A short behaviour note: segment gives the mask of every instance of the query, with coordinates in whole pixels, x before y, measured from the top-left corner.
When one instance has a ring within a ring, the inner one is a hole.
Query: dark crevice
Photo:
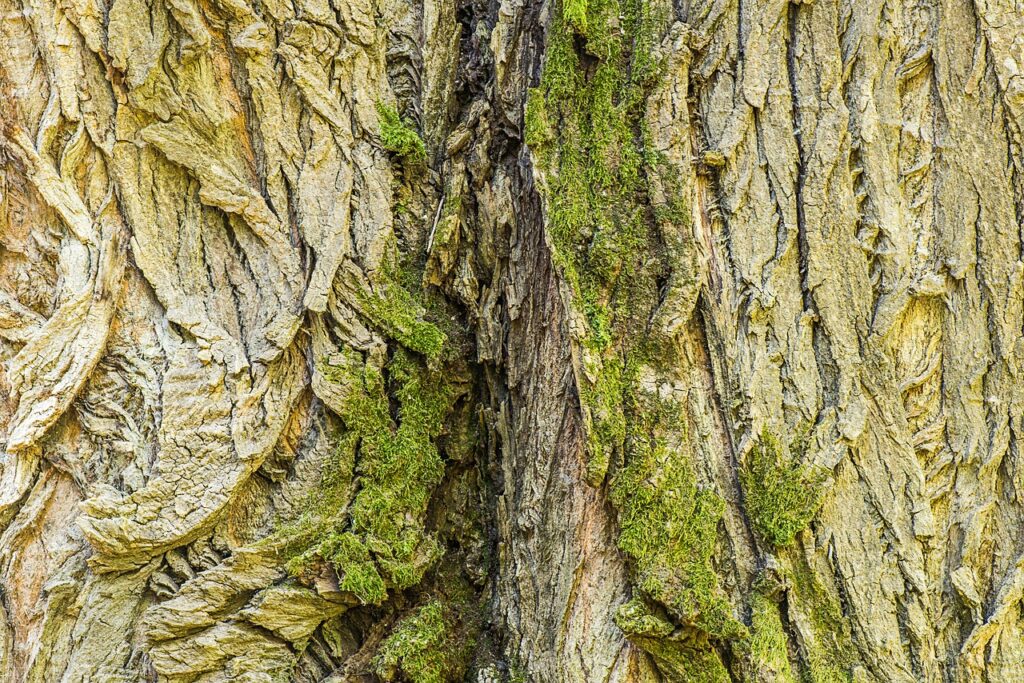
[[[801,116],[797,86],[798,80],[796,58],[799,13],[801,5],[792,1],[788,6],[788,36],[786,57],[794,128],[794,137],[798,151],[796,189],[796,206],[799,264],[802,294],[805,310],[815,310],[808,282],[808,249],[804,210],[804,186],[806,178],[806,155],[803,145],[801,129]]]
[[[724,357],[724,349],[716,348],[713,353],[707,332],[710,314],[704,293],[700,295],[695,311],[699,317],[697,327],[704,354],[707,360],[706,371],[710,385],[712,404],[721,425],[732,477],[730,484],[736,497],[739,512],[744,524],[745,540],[749,549],[757,549],[752,523],[746,511],[745,496],[739,477],[740,464],[730,428],[731,421],[724,410],[722,393],[718,387],[718,379],[713,359]]]
[[[837,405],[839,393],[839,370],[831,351],[830,342],[820,322],[809,279],[809,248],[804,206],[805,202],[804,189],[807,173],[807,157],[801,130],[802,120],[798,89],[797,54],[800,12],[803,5],[793,2],[788,5],[788,26],[786,62],[790,91],[794,137],[798,152],[796,189],[797,245],[802,297],[804,310],[814,314],[812,337],[812,346],[814,350],[826,405]]]

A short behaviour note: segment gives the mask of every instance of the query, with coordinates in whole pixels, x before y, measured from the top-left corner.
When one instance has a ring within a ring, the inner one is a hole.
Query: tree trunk
[[[0,426],[0,680],[16,682],[215,681],[553,681],[950,682],[1024,680],[1024,452],[1024,147],[1024,9],[1011,0],[713,0],[393,1],[0,0]]]

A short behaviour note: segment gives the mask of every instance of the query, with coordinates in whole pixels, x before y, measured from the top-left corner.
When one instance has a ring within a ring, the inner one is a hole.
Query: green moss
[[[347,431],[346,439],[358,444],[358,460],[355,468],[360,488],[346,514],[319,516],[320,504],[298,526],[306,540],[305,548],[289,561],[289,571],[299,575],[320,561],[326,561],[338,571],[341,589],[353,592],[362,602],[376,604],[386,599],[388,587],[403,589],[416,585],[441,553],[436,541],[422,526],[431,493],[443,476],[444,466],[434,442],[455,397],[451,383],[407,350],[398,349],[387,367],[388,377],[372,364],[364,364],[357,351],[343,351],[340,364],[329,369],[332,379],[345,386],[347,393],[341,416]],[[386,382],[391,384],[398,415],[397,425],[391,416]],[[330,483],[325,481],[318,495],[330,496]]]
[[[395,109],[382,102],[378,101],[376,105],[379,127],[379,133],[382,146],[387,150],[396,154],[400,157],[412,162],[421,163],[426,160],[426,151],[425,144],[410,122],[401,118]]]
[[[809,667],[804,673],[802,680],[806,683],[850,683],[854,680],[851,673],[829,661],[827,657],[816,652],[812,652],[810,656]]]
[[[745,627],[733,618],[730,605],[718,587],[718,579],[711,562],[724,503],[715,493],[697,488],[691,465],[677,450],[668,448],[665,437],[660,434],[684,420],[678,405],[650,396],[640,395],[633,400],[644,405],[631,412],[639,419],[630,426],[630,460],[612,481],[611,497],[618,510],[621,529],[619,547],[632,559],[639,589],[646,595],[664,605],[673,617],[714,637],[727,639],[745,636]]]
[[[564,0],[563,5],[563,15],[565,20],[566,26],[573,29],[582,35],[586,35],[587,31],[587,14],[588,4],[587,0]]]
[[[658,614],[640,598],[634,597],[631,601],[621,606],[617,611],[615,617],[616,624],[626,635],[634,637],[663,638],[669,636],[675,629],[672,623]]]
[[[765,429],[759,441],[750,452],[740,473],[745,496],[745,506],[754,528],[762,539],[777,547],[789,545],[800,531],[807,527],[821,505],[823,476],[804,465],[787,459],[777,438]]]
[[[353,593],[363,604],[381,604],[387,597],[387,586],[367,546],[359,536],[351,532],[339,533],[328,533],[315,544],[312,555],[327,558],[337,568],[340,577],[339,586],[340,590]],[[289,567],[295,573],[301,572],[304,562],[308,562],[312,556],[308,554],[295,559]]]
[[[354,591],[366,601],[375,601],[383,592],[383,586],[377,587],[372,584],[379,582],[379,577],[366,577],[367,572],[358,570],[358,562],[369,560],[362,545],[345,547],[347,540],[341,532],[346,520],[345,512],[352,496],[358,435],[343,428],[331,428],[328,420],[328,432],[335,445],[333,451],[325,460],[321,470],[321,479],[315,491],[307,499],[298,518],[284,524],[262,542],[283,555],[291,574],[298,574],[309,568],[315,555],[313,550],[331,537],[338,548],[332,552],[340,554],[349,549],[352,556],[349,563],[352,567],[351,583],[360,585]],[[320,370],[333,374],[345,372],[343,367],[331,367],[322,359]],[[342,356],[342,365],[361,363],[356,354]]]
[[[524,120],[524,131],[526,144],[534,149],[539,150],[552,141],[554,135],[548,115],[547,108],[543,93],[540,88],[530,88],[528,96]]]
[[[721,659],[703,635],[678,633],[672,623],[659,614],[641,599],[635,598],[618,610],[615,617],[616,623],[632,642],[652,656],[666,679],[674,683],[728,683],[731,679]]]
[[[385,681],[400,680],[426,683],[463,680],[479,644],[486,650],[489,643],[482,638],[483,617],[477,594],[462,572],[458,562],[449,557],[438,568],[428,589],[430,598],[399,620],[395,627],[379,646],[373,660],[375,672]]]
[[[793,565],[788,573],[791,584],[789,596],[791,607],[804,615],[811,626],[813,633],[803,639],[801,655],[805,665],[802,674],[804,683],[849,683],[852,679],[850,672],[857,658],[848,620],[844,616],[836,588],[824,584],[802,555],[791,553],[794,557]]]
[[[587,430],[589,455],[586,466],[586,479],[592,486],[599,486],[605,479],[610,462],[615,452],[622,449],[626,434],[626,418],[623,406],[625,383],[623,363],[616,357],[612,357],[607,360],[597,374],[597,381],[591,385],[586,385],[581,389],[585,418],[590,421]]]
[[[404,346],[435,360],[439,357],[447,337],[435,324],[422,320],[426,309],[402,282],[398,266],[394,263],[385,263],[374,283],[372,289],[358,293],[358,299],[362,308],[361,312],[390,337]]]
[[[750,679],[758,681],[772,681],[778,683],[798,683],[789,661],[787,636],[783,627],[778,607],[772,599],[756,590],[751,597],[751,630],[749,659],[751,668]]]
[[[449,611],[440,601],[431,601],[400,621],[397,627],[382,643],[373,661],[375,673],[384,681],[406,680],[412,683],[444,683],[461,679],[472,645],[459,637]]]

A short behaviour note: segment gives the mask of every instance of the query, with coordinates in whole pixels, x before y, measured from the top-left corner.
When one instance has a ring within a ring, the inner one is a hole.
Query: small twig
[[[426,253],[429,254],[431,250],[433,241],[440,217],[445,201],[446,196],[443,195],[439,204],[428,239],[426,247]]]

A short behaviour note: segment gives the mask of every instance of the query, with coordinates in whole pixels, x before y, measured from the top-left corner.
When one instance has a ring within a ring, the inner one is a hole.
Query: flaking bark
[[[1024,341],[1024,9],[1010,0],[554,0],[548,1],[0,0],[0,681],[219,681],[608,681],[1002,682],[1024,680],[1024,507],[1020,490]]]

